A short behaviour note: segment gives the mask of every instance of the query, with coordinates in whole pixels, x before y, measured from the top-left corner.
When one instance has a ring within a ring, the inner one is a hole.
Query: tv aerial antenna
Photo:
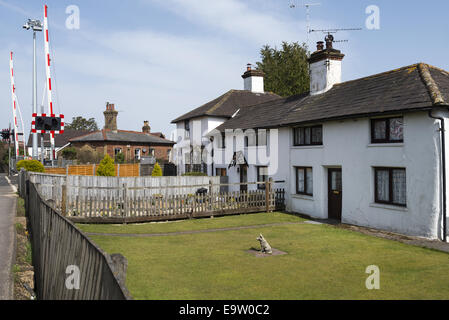
[[[322,4],[320,3],[304,3],[300,6],[302,6],[306,8],[306,15],[307,33],[307,44],[309,47],[309,40],[310,42],[309,36],[311,32],[310,21],[310,7],[315,6],[319,6]],[[296,5],[292,1],[290,5],[289,7],[292,9],[296,8]]]
[[[350,40],[335,40],[334,35],[335,34],[340,31],[359,31],[363,29],[361,28],[339,28],[335,29],[314,29],[310,30],[310,33],[315,32],[321,32],[325,34],[326,34],[325,40],[326,44],[330,43],[331,44],[335,42],[347,42]]]

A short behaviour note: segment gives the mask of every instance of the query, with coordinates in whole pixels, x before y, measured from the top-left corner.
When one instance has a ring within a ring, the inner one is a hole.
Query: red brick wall
[[[78,143],[76,142],[71,144],[76,148],[80,148],[86,145],[88,145],[93,148],[100,153],[105,153],[104,149],[106,148],[107,152],[112,158],[115,156],[114,152],[115,148],[121,148],[125,156],[125,161],[129,162],[134,160],[135,150],[140,148],[141,152],[141,156],[149,156],[150,149],[154,149],[154,156],[159,160],[168,161],[168,150],[172,150],[172,146],[159,146],[143,145],[127,143],[108,142],[104,142]],[[143,152],[143,149],[146,149],[146,153]]]

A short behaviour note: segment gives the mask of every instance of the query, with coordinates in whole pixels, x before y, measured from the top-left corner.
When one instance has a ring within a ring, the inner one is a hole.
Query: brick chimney
[[[115,105],[108,102],[106,104],[106,110],[104,111],[105,123],[104,129],[108,129],[112,131],[117,132],[117,119],[118,111],[115,110]]]
[[[247,90],[256,93],[264,93],[264,74],[262,71],[258,70],[253,70],[251,66],[251,64],[247,64],[247,68],[246,72],[241,76],[244,80],[244,90]]]
[[[330,33],[325,39],[326,45],[325,49],[323,40],[317,43],[317,50],[311,54],[309,59],[310,81],[310,95],[316,95],[329,91],[334,85],[341,82],[341,74],[342,76],[341,67],[342,61],[345,55],[340,51],[333,48],[333,37]]]
[[[148,134],[150,134],[151,130],[151,128],[149,124],[149,121],[144,121],[144,126],[142,128],[142,132]]]

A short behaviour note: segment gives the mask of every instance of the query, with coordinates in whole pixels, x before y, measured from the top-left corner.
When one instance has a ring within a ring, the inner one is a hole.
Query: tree
[[[262,61],[257,63],[257,68],[265,73],[264,83],[266,92],[272,92],[284,97],[300,94],[309,91],[310,84],[309,75],[308,50],[305,43],[301,45],[296,42],[291,43],[283,42],[282,49],[272,48],[268,45],[263,46],[260,52]]]
[[[96,175],[99,176],[115,176],[115,170],[114,161],[107,153],[102,160],[101,160],[96,172]]]
[[[98,163],[103,157],[102,153],[97,152],[92,148],[88,145],[85,145],[77,151],[77,158],[79,162],[84,164],[89,163]]]
[[[86,119],[80,116],[72,118],[72,122],[64,126],[68,129],[80,130],[95,131],[99,131],[98,126],[95,120],[95,118]]]
[[[121,164],[123,164],[125,161],[125,157],[123,153],[121,152],[120,152],[116,154],[115,157],[115,162]]]
[[[162,175],[162,170],[159,164],[156,162],[152,171],[152,176],[162,176],[163,174]]]
[[[76,148],[72,147],[67,147],[69,148],[65,148],[62,152],[62,157],[65,159],[72,160],[76,159],[77,155],[77,151]]]

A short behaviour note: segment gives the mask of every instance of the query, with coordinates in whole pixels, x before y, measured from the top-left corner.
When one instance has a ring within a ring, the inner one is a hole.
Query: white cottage
[[[246,107],[264,102],[280,99],[278,95],[264,91],[264,75],[261,71],[252,69],[249,63],[246,72],[241,76],[244,80],[244,90],[231,90],[211,101],[173,120],[172,123],[176,125],[176,135],[175,139],[178,143],[174,146],[173,161],[178,165],[178,176],[188,172],[202,172],[211,175],[221,175],[226,176],[227,172],[225,168],[216,169],[210,160],[208,164],[207,158],[211,156],[212,152],[210,139],[207,135],[217,127],[236,115],[241,109]]]
[[[346,223],[435,239],[446,239],[446,199],[448,195],[446,185],[446,164],[447,152],[445,145],[449,103],[449,72],[421,63],[356,80],[341,83],[341,65],[344,55],[332,47],[332,41],[324,45],[321,41],[310,58],[311,82],[311,93],[271,101],[244,108],[215,129],[209,136],[219,137],[218,132],[225,133],[225,149],[218,143],[213,143],[214,167],[226,169],[231,182],[262,181],[270,177],[278,181],[285,181],[282,186],[286,189],[286,206],[288,211],[305,214],[315,218],[326,219],[330,218]],[[229,161],[233,154],[240,154],[240,163]]]

